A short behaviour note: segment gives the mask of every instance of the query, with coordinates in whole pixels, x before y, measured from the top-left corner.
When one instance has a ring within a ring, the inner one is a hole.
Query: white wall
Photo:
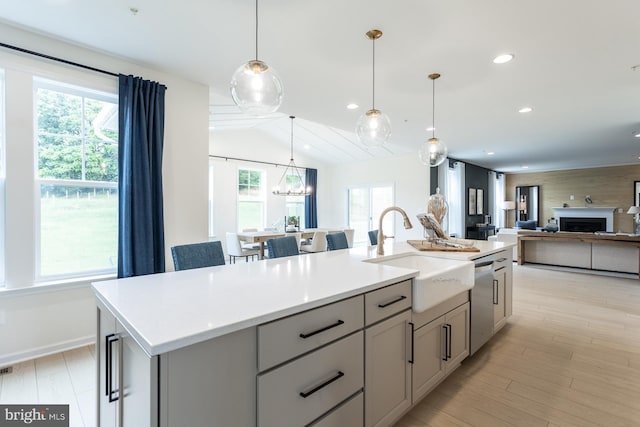
[[[283,221],[285,213],[285,197],[271,194],[271,188],[277,185],[285,168],[266,164],[214,158],[214,204],[215,238],[222,241],[225,248],[225,232],[237,231],[237,170],[241,167],[245,167],[264,170],[266,174],[267,185],[266,214],[266,227],[278,221]],[[240,159],[264,161],[269,163],[288,164],[290,156],[290,147],[280,142],[274,141],[271,136],[257,128],[249,128],[242,130],[211,132],[209,152],[213,155],[230,157]],[[332,223],[332,218],[325,212],[321,210],[321,206],[328,206],[325,201],[328,197],[328,175],[326,171],[326,166],[314,160],[304,156],[304,152],[298,153],[302,149],[294,151],[294,159],[297,166],[302,167],[310,167],[318,169],[318,186],[315,190],[318,203],[318,226],[345,226],[346,222]]]
[[[165,237],[167,268],[172,269],[169,247],[184,241],[203,241],[207,239],[208,143],[208,87],[179,77],[150,69],[121,59],[60,42],[38,35],[0,24],[3,42],[118,73],[138,75],[167,85],[165,121],[165,140],[163,165]],[[21,236],[9,232],[23,220],[16,215],[7,215],[7,288],[0,292],[0,365],[67,348],[93,341],[95,333],[95,307],[89,283],[62,284],[33,288],[33,236],[28,233]],[[14,77],[25,83],[24,75],[32,70],[44,70],[45,74],[66,74],[92,80],[106,79],[101,75],[11,52],[3,49],[0,53],[0,67],[11,69]],[[7,146],[12,145],[13,155],[31,156],[33,144],[30,114],[24,115],[25,108],[32,109],[27,101],[15,106],[7,102]],[[13,207],[12,203],[27,204],[23,215],[33,215],[32,202],[23,200],[15,189],[10,191],[9,174],[14,173],[12,179],[24,179],[27,187],[33,178],[33,172],[25,171],[29,178],[24,178],[19,170],[11,172],[8,167],[6,203]],[[7,96],[10,97],[11,85],[7,74]],[[10,271],[11,263],[18,263],[17,268]]]
[[[329,223],[344,224],[348,223],[348,188],[362,186],[394,185],[395,205],[406,211],[414,227],[408,230],[404,229],[401,215],[394,213],[388,213],[394,217],[396,240],[422,239],[422,227],[416,217],[417,213],[425,212],[429,194],[429,186],[430,182],[429,167],[419,162],[417,155],[400,156],[344,165],[333,165],[327,169],[326,173],[330,179],[327,189],[332,196],[330,205],[319,208],[327,219]],[[385,230],[385,234],[391,234],[391,230]],[[373,221],[377,225],[377,217]]]

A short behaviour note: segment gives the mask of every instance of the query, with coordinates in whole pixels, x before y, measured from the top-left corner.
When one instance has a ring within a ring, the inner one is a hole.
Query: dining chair
[[[245,243],[241,241],[241,244],[242,248],[247,249],[259,249],[260,245],[259,244],[249,243]],[[243,228],[242,231],[243,233],[248,232],[258,232],[258,228]]]
[[[221,242],[219,241],[208,242],[180,245],[171,247],[171,251],[175,270],[177,271],[212,266],[225,265],[225,258]]]
[[[299,251],[297,242],[295,236],[287,236],[283,237],[268,239],[266,242],[268,250],[269,258],[275,258],[286,257],[290,256],[299,255]]]
[[[298,248],[299,251],[302,241],[302,233],[300,232],[295,232],[293,233],[289,233],[291,234],[295,237]]]
[[[250,248],[242,247],[237,233],[227,232],[226,237],[227,253],[229,256],[229,263],[235,263],[235,259],[239,257],[245,257],[247,263],[250,256],[252,258],[259,255],[260,251],[256,248]]]
[[[355,229],[345,229],[343,230],[346,236],[348,244],[348,247],[351,248],[353,247],[353,243],[354,239]]]
[[[313,236],[311,240],[311,244],[304,244],[300,246],[301,251],[306,252],[322,252],[327,250],[327,239],[326,241],[327,231],[316,231]]]
[[[345,232],[337,232],[335,233],[331,233],[326,235],[327,244],[327,248],[329,251],[343,249],[348,249],[348,243],[347,238]]]
[[[368,234],[371,246],[372,245],[377,245],[378,243],[378,230],[372,230],[368,232]]]

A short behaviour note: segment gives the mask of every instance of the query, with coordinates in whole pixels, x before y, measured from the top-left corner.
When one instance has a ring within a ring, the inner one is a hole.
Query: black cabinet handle
[[[415,326],[413,322],[411,322],[407,323],[411,326],[411,343],[410,358],[409,362],[410,364],[414,364],[414,328]]]
[[[495,279],[493,281],[493,304],[496,305],[499,303],[498,298],[499,298],[498,293],[498,281],[499,280]]]
[[[345,322],[341,320],[339,320],[335,323],[327,326],[317,330],[307,333],[300,333],[299,336],[304,339],[308,338],[315,335],[344,324]]]
[[[299,393],[301,397],[306,398],[311,395],[323,388],[334,382],[345,375],[342,371],[338,371],[336,375],[308,391]]]
[[[446,325],[441,326],[444,330],[445,337],[445,341],[444,352],[443,351],[444,356],[442,359],[443,361],[447,361],[447,350],[449,346],[449,340],[448,329]]]
[[[451,355],[452,339],[451,334],[452,328],[451,324],[446,324],[447,330],[448,339],[447,340],[448,346],[447,344],[446,354],[447,360],[451,359]]]
[[[506,258],[502,257],[504,258],[500,258],[496,261],[499,262],[503,262],[507,260],[507,258]]]
[[[117,390],[113,390],[112,378],[113,376],[113,343],[119,341],[119,337],[114,334],[110,334],[105,337],[106,363],[105,362],[106,376],[106,394],[110,403],[118,400]]]
[[[396,299],[383,304],[378,304],[379,309],[380,308],[384,308],[394,304],[403,300],[407,298],[406,296],[402,295]]]

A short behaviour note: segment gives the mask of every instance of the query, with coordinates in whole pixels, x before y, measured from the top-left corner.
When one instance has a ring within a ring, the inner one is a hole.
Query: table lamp
[[[515,201],[503,201],[502,204],[502,209],[505,210],[505,227],[509,228],[508,227],[508,212],[511,210],[515,210],[516,204],[515,206]]]
[[[628,209],[627,214],[631,214],[635,215],[635,218],[634,218],[636,226],[635,234],[640,234],[640,207],[636,206],[632,206]]]

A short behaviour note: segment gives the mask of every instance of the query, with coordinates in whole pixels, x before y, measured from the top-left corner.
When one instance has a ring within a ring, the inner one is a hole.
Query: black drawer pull
[[[340,320],[339,319],[336,323],[332,324],[320,329],[304,334],[306,333],[300,333],[299,336],[304,339],[308,338],[315,335],[325,331],[341,325],[344,324],[344,321]]]
[[[105,337],[106,351],[105,363],[106,371],[106,396],[108,396],[108,400],[110,403],[118,400],[118,389],[113,390],[113,386],[112,379],[114,371],[113,364],[113,343],[119,342],[119,336],[114,334],[110,334]],[[118,351],[123,351],[120,347]],[[122,369],[122,367],[120,366],[117,368]]]
[[[336,375],[317,386],[310,390],[305,392],[301,392],[299,393],[301,397],[306,398],[316,392],[334,382],[345,375],[342,371],[338,371]]]
[[[378,307],[381,308],[385,308],[396,303],[401,301],[407,298],[406,296],[402,295],[396,299],[383,304],[378,304]]]
[[[504,258],[500,258],[496,261],[499,262],[503,262],[507,260],[507,258],[506,258],[502,257]]]
[[[443,361],[447,361],[448,359],[447,355],[447,351],[449,347],[449,338],[448,329],[446,325],[442,325],[442,329],[444,330],[444,334],[445,344],[442,352],[443,356],[442,359]]]
[[[411,357],[409,361],[410,364],[414,364],[414,342],[415,326],[413,322],[408,322],[408,323],[411,327]]]

